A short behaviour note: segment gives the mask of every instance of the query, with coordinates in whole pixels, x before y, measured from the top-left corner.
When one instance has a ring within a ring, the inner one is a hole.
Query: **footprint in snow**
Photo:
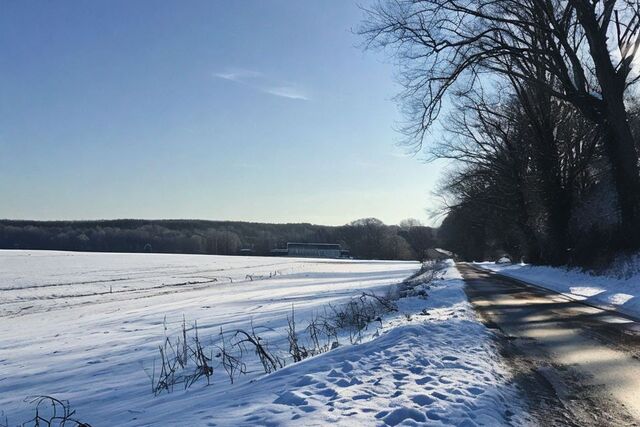
[[[438,391],[436,391],[432,393],[432,396],[438,399],[445,400],[450,400],[448,395],[445,394]]]
[[[420,406],[426,406],[431,404],[436,401],[435,400],[429,396],[425,395],[416,395],[411,398],[412,401],[416,404]]]
[[[339,377],[343,377],[343,375],[335,370],[336,369],[332,369],[327,375],[329,377],[334,377],[332,378]]]
[[[380,419],[385,417],[389,412],[390,411],[379,411],[375,416],[375,418]]]
[[[335,386],[336,385],[340,387],[348,387],[352,385],[349,381],[343,378],[342,378],[335,382]]]
[[[314,394],[318,395],[331,398],[337,395],[337,392],[334,390],[330,388],[323,388],[325,389],[321,389]]]
[[[402,407],[394,410],[383,418],[383,421],[390,426],[394,426],[399,424],[405,420],[409,419],[413,420],[417,422],[425,422],[426,418],[423,413],[415,409],[411,408]]]
[[[307,405],[307,400],[302,396],[290,391],[287,391],[279,396],[273,403],[278,404],[292,406],[300,406]]]
[[[426,376],[425,376],[416,380],[416,384],[420,385],[424,385],[432,381],[433,381],[433,377],[432,377],[428,375]]]
[[[316,381],[309,375],[305,375],[297,381],[294,385],[294,386],[299,387],[307,386],[312,384]]]
[[[426,416],[431,420],[440,420],[441,418],[441,416],[434,410],[430,410],[426,412]]]
[[[352,366],[354,365],[347,361],[345,361],[342,365],[341,369],[343,373],[347,373],[352,371],[354,367]]]
[[[369,394],[359,394],[352,397],[352,400],[370,400],[373,396]]]
[[[484,393],[484,390],[478,387],[470,387],[466,390],[468,391],[474,395],[476,395],[476,396],[481,394]]]

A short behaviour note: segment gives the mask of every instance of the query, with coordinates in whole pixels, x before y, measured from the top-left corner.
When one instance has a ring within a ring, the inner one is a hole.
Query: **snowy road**
[[[532,384],[546,383],[553,392],[547,394],[546,404],[553,410],[546,414],[552,424],[575,425],[636,425],[640,419],[640,364],[637,354],[640,350],[640,325],[628,318],[578,303],[558,294],[464,264],[458,264],[459,269],[466,281],[466,290],[470,300],[489,326],[498,327],[510,343],[505,349],[515,363],[527,363],[528,369],[519,368],[523,375],[522,382]],[[533,387],[528,390],[532,400],[540,400],[541,391]],[[539,378],[532,381],[527,376]]]

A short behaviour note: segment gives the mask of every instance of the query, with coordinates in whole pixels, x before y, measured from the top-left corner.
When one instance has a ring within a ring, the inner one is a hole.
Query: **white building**
[[[287,243],[287,255],[291,257],[302,257],[325,258],[340,258],[343,252],[339,244],[319,243]]]

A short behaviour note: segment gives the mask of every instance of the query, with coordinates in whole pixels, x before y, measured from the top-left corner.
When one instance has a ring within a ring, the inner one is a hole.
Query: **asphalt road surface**
[[[465,279],[467,296],[486,325],[497,330],[505,359],[510,363],[516,380],[529,404],[534,423],[546,425],[593,426],[617,426],[640,425],[640,324],[630,318],[575,302],[559,294],[465,264],[460,262],[457,267]]]

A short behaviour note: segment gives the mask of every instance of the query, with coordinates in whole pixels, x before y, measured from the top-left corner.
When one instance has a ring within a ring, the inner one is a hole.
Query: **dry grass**
[[[25,399],[30,403],[35,405],[35,414],[33,418],[21,424],[24,427],[91,427],[91,425],[80,420],[75,417],[75,410],[72,410],[68,401],[59,399],[49,396],[36,396]]]
[[[173,336],[167,335],[167,327],[165,318],[165,338],[162,345],[158,347],[159,358],[155,360],[149,375],[154,395],[172,391],[176,385],[181,384],[187,388],[204,378],[209,385],[215,368],[222,368],[232,384],[241,375],[247,374],[247,366],[252,358],[258,361],[265,373],[271,373],[285,366],[288,357],[295,363],[310,357],[329,351],[340,345],[339,336],[346,331],[351,344],[361,343],[364,334],[374,323],[378,323],[374,335],[382,325],[382,317],[386,314],[397,310],[397,293],[390,292],[383,296],[365,292],[342,305],[326,305],[321,312],[314,313],[302,328],[298,326],[294,305],[287,317],[287,335],[288,351],[272,347],[261,333],[274,331],[267,328],[255,327],[252,322],[249,330],[233,329],[224,332],[221,328],[217,338],[211,340],[211,344],[207,345],[199,338],[197,322],[189,329],[184,318],[179,332]]]

